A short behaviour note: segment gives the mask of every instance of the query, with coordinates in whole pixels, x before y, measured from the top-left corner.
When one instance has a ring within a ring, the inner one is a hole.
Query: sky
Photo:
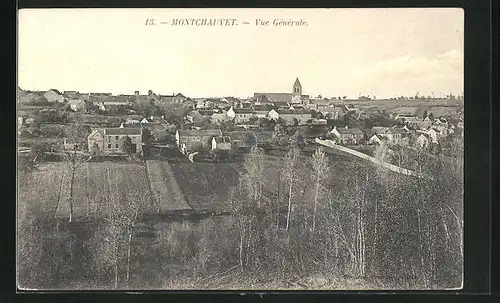
[[[252,96],[254,92],[290,92],[297,76],[302,84],[304,94],[355,98],[361,95],[375,96],[380,99],[403,95],[459,94],[463,92],[463,68],[464,28],[463,9],[437,8],[381,9],[25,9],[18,12],[18,85],[25,90],[44,90],[52,88],[85,92],[103,92],[131,94],[138,90],[142,93],[152,90],[159,94],[181,93],[191,97],[228,96],[243,97]],[[172,26],[172,20],[185,18],[235,18],[238,26]],[[273,19],[306,21],[306,26],[272,26]],[[256,26],[255,19],[270,20],[269,26]],[[146,26],[146,18],[155,18],[155,26]],[[163,20],[170,24],[159,24]]]

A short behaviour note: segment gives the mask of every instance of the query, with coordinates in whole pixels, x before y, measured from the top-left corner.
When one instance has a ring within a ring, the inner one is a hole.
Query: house
[[[432,143],[437,143],[439,139],[448,135],[448,130],[446,126],[442,125],[436,125],[429,128],[426,133],[429,134],[432,139]]]
[[[75,99],[80,97],[78,91],[64,91],[63,94],[64,97],[68,99]]]
[[[166,104],[174,104],[175,102],[175,95],[173,94],[171,95],[159,95],[157,102],[159,103]]]
[[[213,115],[215,111],[212,109],[197,109],[197,112],[201,114],[200,115],[204,116],[205,118],[209,118]]]
[[[85,93],[79,92],[79,97],[80,97],[86,101],[90,101],[90,93]]]
[[[284,120],[288,124],[294,124],[296,123],[300,125],[307,124],[308,121],[312,119],[312,115],[310,111],[306,110],[275,110],[275,111],[278,115],[278,117]]]
[[[141,106],[148,106],[153,104],[152,91],[150,91],[148,95],[142,95],[141,96],[140,91],[135,91],[134,94],[134,101],[136,105]]]
[[[412,106],[408,107],[399,107],[394,109],[391,113],[391,117],[395,119],[396,120],[406,117],[417,117],[416,114],[419,109],[417,106]]]
[[[67,102],[68,106],[71,110],[76,112],[81,111],[85,111],[86,107],[86,104],[84,100],[82,99],[72,99]]]
[[[314,125],[327,125],[327,120],[325,119],[312,119],[311,124]]]
[[[230,107],[226,113],[226,114],[231,120],[235,118],[236,115],[233,107]]]
[[[188,98],[183,101],[182,102],[182,106],[187,108],[191,110],[194,110],[196,108],[196,104],[190,99]]]
[[[186,116],[186,120],[192,123],[196,124],[205,122],[207,119],[207,117],[198,112],[193,110],[194,111],[190,111]]]
[[[240,99],[233,97],[226,97],[223,99],[225,99],[227,103],[226,105],[229,106],[236,107],[241,101]]]
[[[273,109],[268,112],[267,117],[271,120],[278,121],[279,119],[279,112],[278,114],[277,110]]]
[[[138,120],[132,119],[128,119],[123,123],[121,123],[125,125],[134,124],[138,124],[142,123]]]
[[[291,104],[289,108],[287,109],[292,110],[303,110],[305,109],[304,105],[300,104]]]
[[[389,141],[392,144],[401,145],[405,145],[409,144],[409,138],[410,132],[403,128],[399,128],[393,127],[395,128],[388,128],[385,136]]]
[[[231,150],[231,138],[228,136],[214,136],[212,139],[212,150]]]
[[[81,144],[79,143],[74,143],[76,142],[71,143],[67,141],[67,138],[64,138],[63,141],[63,149],[66,150],[79,150],[81,146]]]
[[[116,96],[112,96],[112,94],[110,93],[98,93],[92,92],[94,93],[89,93],[88,96],[83,95],[84,101],[86,98],[86,100],[91,102],[94,104],[99,105],[99,103],[105,100],[112,100],[116,99]]]
[[[272,106],[273,105],[268,104],[254,105],[256,104],[252,105],[252,109],[254,110],[254,115],[258,118],[267,118],[268,116],[269,111],[273,109]]]
[[[52,103],[54,102],[63,103],[65,100],[63,95],[56,89],[49,89],[48,91],[43,94],[43,96],[47,101]]]
[[[228,132],[224,132],[223,135],[231,138],[232,146],[232,148],[236,149],[237,148],[250,148],[256,145],[256,144],[258,140],[256,134],[252,131],[232,131]]]
[[[419,129],[423,130],[428,128],[430,127],[432,123],[430,119],[422,119],[415,117],[406,117],[402,119],[403,124],[404,123],[408,126],[415,129]]]
[[[256,117],[253,109],[235,108],[237,109],[233,109],[235,117],[234,118],[234,123],[237,124],[241,124],[246,123],[250,121],[252,117]]]
[[[264,95],[259,95],[261,96],[254,97],[252,98],[254,102],[254,104],[261,105],[265,104],[269,105],[273,105],[273,103]]]
[[[363,140],[364,135],[362,131],[358,128],[348,128],[348,126],[347,126],[343,128],[337,128],[335,125],[334,127],[330,132],[330,134],[334,135],[337,141],[337,143],[342,144],[360,144]]]
[[[132,148],[134,153],[142,151],[142,128],[99,128],[92,130],[87,139],[88,141],[88,148],[90,152],[100,154],[121,154],[125,152],[123,149],[123,143],[126,137],[130,137],[132,144]]]
[[[196,103],[196,108],[199,109],[210,109],[214,107],[213,101],[212,101],[209,99],[197,99],[193,101]]]
[[[162,104],[181,104],[188,98],[181,93],[177,93],[177,94],[174,93],[170,95],[156,95],[155,101]]]
[[[252,107],[252,103],[250,101],[246,100],[240,100],[240,101],[236,103],[236,107],[233,108],[247,109],[251,109]],[[228,106],[228,105],[229,104],[225,105]]]
[[[295,134],[296,135],[300,136],[305,139],[312,140],[322,137],[327,133],[327,130],[325,126],[302,126],[297,129],[297,130]]]
[[[191,151],[207,150],[211,148],[212,137],[222,136],[222,133],[220,129],[210,129],[208,130],[177,130],[176,135],[176,142],[179,149],[184,153]]]
[[[373,134],[368,140],[368,144],[381,144],[382,142],[381,138],[377,134]]]
[[[93,97],[91,94],[90,98],[91,102],[102,110],[105,109],[110,106],[129,106],[129,101],[125,98],[122,97],[124,96],[108,96],[106,95],[98,97]]]
[[[392,127],[394,128],[384,127],[380,127],[374,126],[369,132],[369,144],[371,139],[377,141],[377,139],[381,140],[385,138],[387,143],[394,144],[408,144],[409,142],[410,131],[407,127],[400,128]],[[374,134],[377,138],[374,138],[373,138]]]
[[[344,106],[338,106],[330,105],[326,107],[318,108],[318,111],[322,113],[325,116],[331,118],[329,119],[338,120],[342,120],[344,116],[348,114],[349,110]]]
[[[355,114],[359,114],[361,110],[352,104],[342,105],[343,110],[347,113]]]
[[[273,102],[272,105],[273,103],[273,108],[276,109],[289,109],[291,104],[288,102],[283,102],[277,101],[279,102]]]
[[[217,124],[224,123],[232,120],[231,119],[224,111],[221,113],[213,113],[211,117],[210,118],[211,123]]]
[[[428,134],[424,133],[421,133],[417,136],[416,141],[416,146],[420,147],[421,148],[428,148],[430,144],[432,139],[431,138]]]
[[[302,105],[304,106],[304,109],[318,111],[318,106],[317,104],[313,104],[309,103],[310,104],[306,104]]]

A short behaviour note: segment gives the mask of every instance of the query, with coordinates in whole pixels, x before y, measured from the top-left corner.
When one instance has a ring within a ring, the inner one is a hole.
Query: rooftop
[[[289,115],[298,114],[310,114],[310,111],[308,110],[281,110],[279,109],[275,111],[279,113],[277,114],[291,114]]]
[[[219,129],[209,129],[207,130],[178,130],[179,136],[221,136],[222,134],[221,130]]]
[[[142,133],[142,129],[140,128],[106,128],[105,130],[105,134],[108,135],[141,135]]]

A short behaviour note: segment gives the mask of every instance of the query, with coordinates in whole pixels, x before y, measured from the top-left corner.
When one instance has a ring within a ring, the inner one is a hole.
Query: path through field
[[[175,211],[179,211],[192,210],[192,207],[187,202],[184,196],[168,162],[164,161],[148,160],[146,163],[151,186],[151,190],[155,198],[159,205],[160,211],[164,213]]]

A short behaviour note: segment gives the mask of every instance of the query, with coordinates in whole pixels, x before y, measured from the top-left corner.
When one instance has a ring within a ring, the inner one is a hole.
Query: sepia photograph
[[[231,291],[330,290],[462,290],[464,279],[464,10],[456,8],[292,9],[95,9],[22,9],[18,11],[16,127],[17,149],[16,268],[18,291],[73,290],[227,290]]]

